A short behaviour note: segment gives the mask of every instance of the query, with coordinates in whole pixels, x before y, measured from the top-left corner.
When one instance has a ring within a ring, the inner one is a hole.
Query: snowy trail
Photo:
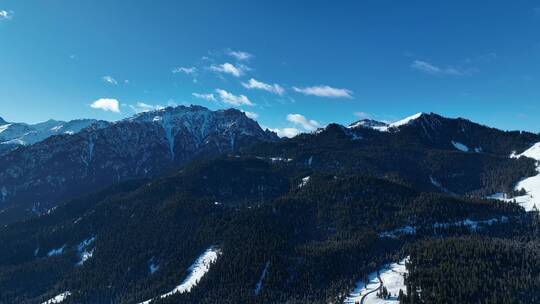
[[[344,301],[344,304],[353,304],[357,303],[366,304],[395,304],[399,303],[398,296],[400,289],[406,294],[406,288],[404,284],[404,277],[407,272],[405,267],[405,263],[409,258],[405,258],[398,263],[383,266],[380,271],[371,273],[368,277],[369,281],[367,285],[362,282],[358,282],[356,287]],[[384,286],[391,295],[388,299],[384,299],[377,297],[377,292]]]

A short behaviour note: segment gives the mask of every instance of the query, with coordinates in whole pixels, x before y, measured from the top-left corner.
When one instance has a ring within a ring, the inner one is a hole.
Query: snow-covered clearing
[[[526,195],[519,196],[512,198],[507,198],[505,194],[499,193],[490,196],[488,197],[505,201],[514,201],[514,200],[528,211],[534,210],[534,206],[535,207],[540,210],[540,143],[537,143],[524,152],[517,155],[514,152],[510,157],[514,158],[527,157],[531,158],[537,161],[537,170],[538,174],[532,177],[526,178],[521,181],[516,185],[515,190],[520,192],[523,188],[526,192]]]
[[[361,303],[362,297],[365,301],[361,304],[374,304],[395,303],[399,303],[398,296],[401,289],[405,295],[406,293],[406,287],[404,283],[404,277],[407,272],[405,264],[408,259],[407,257],[398,263],[393,263],[389,265],[386,265],[379,271],[380,281],[376,271],[368,276],[369,281],[367,285],[362,281],[358,282],[356,287],[345,300],[344,303],[347,304]],[[388,299],[382,299],[377,296],[378,290],[381,286],[381,281],[383,286],[387,289],[390,295]]]
[[[42,303],[43,304],[55,304],[63,302],[67,297],[71,295],[71,293],[70,291],[66,291]]]
[[[205,251],[202,255],[198,257],[196,261],[191,266],[188,270],[189,274],[181,284],[177,286],[171,291],[166,293],[159,296],[162,299],[170,296],[176,294],[180,294],[184,293],[189,292],[196,286],[203,277],[210,269],[211,265],[214,264],[221,253],[220,249],[214,246],[212,246]],[[154,299],[151,299],[138,304],[146,304],[150,303]]]

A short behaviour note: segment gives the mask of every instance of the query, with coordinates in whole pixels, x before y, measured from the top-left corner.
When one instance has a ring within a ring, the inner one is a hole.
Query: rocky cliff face
[[[41,212],[55,205],[59,200],[90,192],[115,182],[135,178],[151,177],[193,159],[213,156],[236,151],[257,141],[278,141],[277,135],[271,132],[262,130],[256,122],[246,117],[244,113],[234,109],[214,111],[199,106],[179,107],[141,113],[131,118],[112,123],[96,123],[78,133],[51,137],[41,142],[15,150],[0,158],[0,210],[15,208],[20,212],[24,209],[28,211]]]

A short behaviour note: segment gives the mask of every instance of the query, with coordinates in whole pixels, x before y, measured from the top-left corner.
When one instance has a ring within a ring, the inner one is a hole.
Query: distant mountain
[[[67,134],[72,135],[98,121],[91,119],[81,119],[69,121],[67,122],[63,121],[49,120],[45,122],[36,124],[16,123],[10,123],[1,118],[0,119],[0,155],[8,152],[20,146],[34,144],[54,135]]]
[[[70,197],[81,195],[123,180],[156,176],[194,159],[212,157],[225,153],[235,152],[258,141],[273,142],[279,139],[275,133],[262,130],[256,122],[248,118],[243,112],[234,109],[214,111],[198,106],[185,107],[180,106],[175,108],[171,107],[156,111],[142,113],[130,118],[112,123],[95,123],[75,134],[67,135],[63,124],[57,131],[65,134],[52,137],[32,145],[20,148],[0,158],[0,209],[8,211],[0,212],[0,220],[17,218],[17,214],[40,213],[54,206],[60,201]],[[54,122],[41,125],[41,129],[50,130]]]
[[[516,131],[508,132],[481,125],[462,118],[452,119],[432,113],[419,113],[394,123],[388,124],[371,120],[361,120],[346,127],[336,124],[331,124],[324,128],[310,134],[305,134],[273,144],[263,144],[255,147],[246,153],[266,157],[279,157],[292,160],[297,166],[310,168],[327,172],[361,172],[374,176],[391,178],[425,191],[432,191],[483,196],[498,192],[511,192],[514,186],[521,178],[536,175],[535,161],[531,159],[513,159],[509,156],[514,152],[522,152],[540,141],[540,135],[531,133]]]

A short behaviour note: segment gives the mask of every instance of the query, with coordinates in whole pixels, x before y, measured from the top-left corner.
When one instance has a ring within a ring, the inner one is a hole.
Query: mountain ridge
[[[279,140],[276,134],[261,129],[257,122],[250,119],[242,112],[238,110],[212,111],[206,108],[197,106],[188,107],[179,106],[138,114],[132,118],[110,123],[95,123],[77,133],[53,136],[35,144],[21,147],[0,157],[0,204],[3,209],[17,207],[18,213],[43,212],[57,204],[59,200],[96,190],[126,179],[152,177],[197,158],[207,158],[239,150],[258,141],[266,141],[270,142]],[[0,217],[7,218],[9,213],[0,213]]]

